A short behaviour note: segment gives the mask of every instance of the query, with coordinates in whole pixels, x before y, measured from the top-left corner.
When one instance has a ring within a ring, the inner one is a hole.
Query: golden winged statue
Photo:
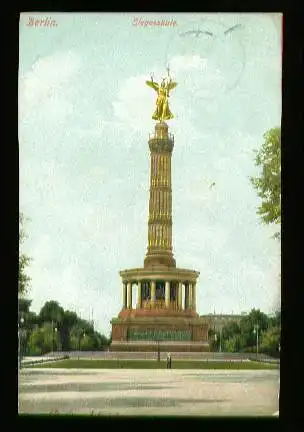
[[[151,81],[146,81],[146,84],[157,92],[156,109],[152,116],[152,120],[158,120],[161,122],[172,119],[175,116],[171,112],[169,108],[169,102],[168,100],[170,95],[170,91],[177,86],[177,83],[172,81],[170,74],[169,68],[167,68],[168,74],[168,78],[163,78],[163,79],[160,85],[153,80],[153,75],[151,75]]]

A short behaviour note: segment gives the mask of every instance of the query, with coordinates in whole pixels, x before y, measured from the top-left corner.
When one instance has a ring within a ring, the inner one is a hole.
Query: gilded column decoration
[[[157,185],[159,188],[160,184],[160,156],[161,155],[157,154]]]
[[[162,226],[163,228],[163,223],[162,223],[163,221],[164,205],[163,195],[163,191],[161,188],[160,193],[160,220],[162,224]]]
[[[163,186],[163,157],[164,156],[160,155],[160,164],[159,168],[160,178],[160,186]]]

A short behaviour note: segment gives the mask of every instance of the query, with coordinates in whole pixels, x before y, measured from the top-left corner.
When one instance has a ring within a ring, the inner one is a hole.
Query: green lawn
[[[27,366],[23,367],[48,368],[79,368],[102,369],[115,369],[119,368],[132,369],[166,369],[166,362],[164,361],[157,362],[156,360],[105,360],[69,359],[56,362]],[[177,360],[172,362],[172,369],[247,369],[245,370],[254,369],[277,369],[279,365],[273,364],[265,364],[251,361],[249,362],[225,362],[201,361]]]

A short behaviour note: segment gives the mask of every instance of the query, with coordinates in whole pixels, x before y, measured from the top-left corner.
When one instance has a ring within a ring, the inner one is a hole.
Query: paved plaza
[[[39,369],[30,368],[21,370],[19,385],[19,413],[48,413],[118,415],[174,415],[207,416],[272,416],[278,412],[278,402],[279,370],[184,370],[112,369],[95,370],[91,369]]]

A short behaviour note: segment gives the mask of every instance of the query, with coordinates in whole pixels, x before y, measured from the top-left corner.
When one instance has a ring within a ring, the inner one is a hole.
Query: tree
[[[273,315],[269,317],[269,327],[281,327],[281,311],[279,310],[277,310]]]
[[[89,335],[86,334],[81,338],[80,343],[80,349],[84,351],[89,351],[93,349],[94,343],[93,338]]]
[[[42,350],[42,333],[40,328],[38,328],[34,330],[33,331],[30,335],[27,342],[27,348],[26,350],[28,355],[32,355],[32,356],[36,355],[40,355],[43,353]]]
[[[47,301],[41,309],[39,315],[40,318],[42,322],[53,322],[58,328],[63,321],[64,313],[64,309],[61,307],[57,301]]]
[[[240,326],[240,332],[244,339],[244,347],[254,347],[256,344],[256,337],[253,331],[256,325],[260,326],[258,327],[259,334],[268,329],[269,325],[269,319],[266,314],[262,312],[258,309],[252,309],[249,314],[241,318],[239,328]]]
[[[59,336],[57,332],[54,332],[53,326],[49,323],[45,323],[42,327],[34,329],[31,333],[28,342],[28,352],[34,355],[39,355],[44,354],[53,350],[57,350],[59,347]]]
[[[73,326],[78,322],[78,318],[76,313],[68,310],[64,311],[63,319],[59,327],[60,337],[61,337],[62,349],[63,351],[67,351],[71,349],[70,342],[70,333]]]
[[[230,338],[223,342],[224,346],[224,350],[228,352],[239,352],[243,351],[246,346],[246,337],[243,335],[239,333],[230,337]]]
[[[78,321],[72,328],[70,332],[70,348],[73,350],[80,350],[82,347],[81,343],[86,334],[84,330],[79,324]]]
[[[213,328],[209,328],[208,333],[208,338],[210,346],[210,350],[213,351],[218,351],[219,345],[219,339],[218,335],[214,329]]]
[[[276,326],[268,329],[266,332],[262,333],[261,341],[260,346],[260,351],[271,356],[275,357],[279,357],[279,353],[280,335],[281,332],[280,327]]]
[[[29,313],[30,305],[31,307],[32,300],[21,297],[22,298],[18,298],[18,308],[19,314],[22,314]]]
[[[21,253],[21,246],[23,243],[26,236],[25,232],[23,228],[25,220],[23,213],[19,213],[19,257],[18,280],[18,294],[22,296],[22,295],[26,294],[29,288],[31,279],[26,273],[25,271],[31,261],[31,258],[26,255],[27,254]]]
[[[278,127],[271,129],[264,134],[264,141],[259,151],[256,151],[255,163],[261,170],[260,177],[251,177],[251,181],[258,194],[262,201],[258,209],[257,213],[260,217],[263,223],[268,224],[280,224],[281,220],[281,129]],[[276,238],[280,238],[280,233],[276,232],[274,236]]]
[[[222,332],[222,336],[223,340],[229,339],[230,338],[240,333],[240,329],[239,324],[235,321],[230,321],[232,322],[228,322],[225,326],[223,326]]]
[[[94,348],[96,349],[103,350],[110,345],[111,341],[111,340],[106,337],[107,336],[101,334],[97,332],[94,332]]]

